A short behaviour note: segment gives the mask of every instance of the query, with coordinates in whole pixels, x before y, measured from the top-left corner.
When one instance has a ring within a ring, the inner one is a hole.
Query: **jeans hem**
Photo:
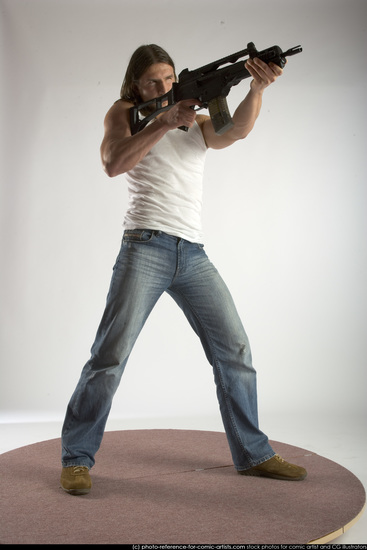
[[[239,467],[235,466],[236,470],[238,471],[242,471],[250,469],[259,465],[269,460],[275,456],[277,454],[274,452],[264,457],[263,458],[253,462],[250,466]]]
[[[87,461],[83,460],[82,462],[77,461],[73,460],[75,461],[66,462],[62,461],[61,463],[63,468],[74,467],[87,467],[89,471],[92,468],[93,467],[85,463]]]

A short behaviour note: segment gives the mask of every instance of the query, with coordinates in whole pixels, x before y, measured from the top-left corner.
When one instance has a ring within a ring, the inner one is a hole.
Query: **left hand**
[[[258,58],[248,59],[245,64],[246,69],[247,69],[253,78],[251,85],[251,90],[255,92],[261,92],[272,83],[280,76],[282,75],[283,71],[279,66],[272,62],[268,64],[264,62]]]

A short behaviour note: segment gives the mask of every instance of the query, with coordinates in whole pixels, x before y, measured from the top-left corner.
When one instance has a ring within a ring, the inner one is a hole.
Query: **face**
[[[157,63],[152,65],[146,70],[138,81],[137,84],[138,91],[143,102],[162,96],[172,89],[172,84],[175,80],[174,70],[170,65],[163,63]]]

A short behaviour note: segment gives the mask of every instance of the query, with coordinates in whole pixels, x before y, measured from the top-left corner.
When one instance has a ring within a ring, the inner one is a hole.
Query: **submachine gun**
[[[178,82],[174,82],[170,91],[162,96],[130,108],[130,119],[131,133],[135,134],[144,128],[148,123],[160,113],[169,109],[178,102],[185,99],[198,99],[202,104],[197,110],[208,107],[214,130],[220,136],[232,127],[233,123],[226,99],[231,88],[246,78],[251,76],[244,65],[246,61],[241,58],[247,57],[252,59],[257,57],[268,64],[272,62],[282,68],[286,65],[286,58],[302,52],[302,46],[295,46],[284,53],[279,46],[274,46],[258,52],[254,44],[250,42],[245,49],[191,71],[185,69],[179,74]],[[180,128],[187,131],[185,127]]]

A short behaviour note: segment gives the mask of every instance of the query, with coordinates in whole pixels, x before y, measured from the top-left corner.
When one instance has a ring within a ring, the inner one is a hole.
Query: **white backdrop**
[[[262,113],[251,136],[227,150],[208,154],[205,181],[204,222],[206,250],[229,285],[249,335],[258,376],[260,410],[297,412],[333,410],[365,413],[366,286],[367,274],[366,223],[366,29],[367,3],[363,0],[144,0],[1,0],[1,313],[1,420],[28,419],[61,419],[88,355],[103,310],[114,260],[118,252],[127,197],[124,176],[110,180],[102,171],[99,154],[104,115],[117,97],[130,54],[142,43],[157,42],[170,52],[179,72],[186,67],[192,69],[244,48],[250,40],[261,50],[277,43],[284,50],[301,43],[305,52],[289,60],[283,77],[265,93]],[[120,418],[209,415],[218,412],[212,373],[198,341],[173,301],[164,296],[154,311],[136,345],[115,398],[111,415]],[[228,103],[232,110],[248,91],[248,79],[232,90]]]

